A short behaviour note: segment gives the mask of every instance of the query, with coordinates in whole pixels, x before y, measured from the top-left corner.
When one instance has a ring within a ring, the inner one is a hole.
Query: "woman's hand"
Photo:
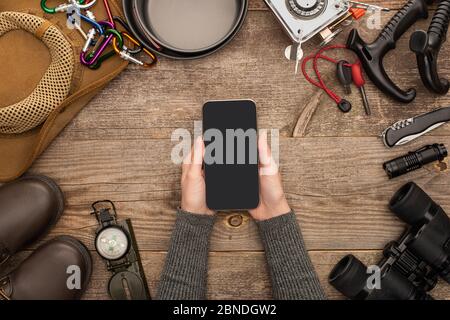
[[[204,143],[201,137],[198,136],[191,151],[184,160],[182,168],[181,188],[182,190],[181,209],[190,213],[208,215],[213,215],[214,211],[210,210],[206,204],[206,191],[204,175],[202,168],[204,155]]]
[[[258,147],[260,166],[259,170],[260,182],[260,203],[257,208],[249,211],[251,215],[254,219],[259,221],[266,220],[289,213],[291,210],[286,200],[282,185],[281,177],[279,173],[278,167],[273,158],[267,140],[267,135],[263,131],[259,136]]]

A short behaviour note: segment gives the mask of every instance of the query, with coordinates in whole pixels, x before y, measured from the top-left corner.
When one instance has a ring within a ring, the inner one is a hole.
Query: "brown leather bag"
[[[40,1],[32,0],[0,1],[0,60],[2,64],[0,70],[0,181],[4,182],[13,180],[25,173],[37,158],[64,128],[91,99],[126,67],[128,63],[117,56],[105,61],[100,69],[92,71],[79,63],[79,56],[84,40],[76,29],[67,28],[67,17],[65,13],[44,14],[40,7]],[[106,20],[107,15],[102,2],[98,1],[92,10],[98,20]],[[109,0],[114,15],[123,15],[119,0]],[[50,0],[46,2],[49,7],[56,6],[62,2]],[[86,31],[90,26],[85,26]]]

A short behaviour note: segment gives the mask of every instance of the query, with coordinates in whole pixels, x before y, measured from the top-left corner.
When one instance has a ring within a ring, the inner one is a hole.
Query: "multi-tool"
[[[445,108],[441,108],[431,112],[397,122],[385,130],[382,134],[382,138],[385,145],[390,148],[406,144],[431,131],[450,121],[450,106]]]

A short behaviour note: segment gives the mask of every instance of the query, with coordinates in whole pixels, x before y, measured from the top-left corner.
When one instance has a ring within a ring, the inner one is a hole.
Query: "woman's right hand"
[[[267,136],[263,131],[259,136],[258,144],[258,148],[260,164],[259,170],[260,184],[260,205],[255,209],[249,210],[250,214],[255,220],[260,221],[271,219],[288,213],[291,211],[284,194],[281,177],[279,173],[278,167],[273,158],[272,153],[268,145]]]

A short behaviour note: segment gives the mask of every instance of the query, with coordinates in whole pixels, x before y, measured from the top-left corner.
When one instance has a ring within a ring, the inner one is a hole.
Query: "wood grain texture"
[[[145,70],[132,66],[104,90],[73,122],[61,136],[65,143],[75,140],[167,139],[176,128],[192,128],[194,120],[201,120],[201,106],[205,101],[214,99],[251,98],[257,102],[259,127],[280,129],[283,136],[291,136],[298,117],[308,103],[317,93],[318,89],[306,82],[302,75],[294,76],[294,64],[284,58],[284,50],[290,41],[269,11],[251,11],[240,34],[227,47],[207,58],[191,61],[176,61],[162,58],[155,69]],[[428,29],[428,21],[419,21],[397,44],[397,49],[389,53],[384,63],[388,74],[402,88],[417,87],[419,97],[412,103],[406,105],[393,101],[380,92],[368,81],[366,89],[373,115],[370,119],[365,116],[360,95],[357,89],[353,86],[353,94],[347,98],[353,105],[353,112],[343,115],[325,94],[317,104],[315,114],[304,131],[307,137],[325,136],[330,137],[350,136],[355,137],[378,136],[386,127],[399,120],[430,111],[440,106],[450,106],[450,95],[438,96],[426,90],[420,80],[414,54],[409,51],[409,37],[413,29]],[[450,78],[450,46],[444,46],[441,52],[439,66],[442,77]],[[334,79],[334,65],[323,62],[320,66],[321,73],[329,77],[328,85],[342,95],[343,91]],[[372,41],[379,31],[365,28],[365,19],[357,23],[361,36],[367,41]],[[331,52],[330,56],[348,59],[353,62],[355,58],[351,53]],[[312,41],[305,46],[305,55],[315,52],[318,41]],[[434,131],[434,135],[450,135],[450,125]],[[349,29],[338,37],[337,43],[344,43]]]
[[[290,205],[297,212],[309,249],[381,249],[385,243],[397,237],[402,229],[402,224],[387,209],[388,200],[400,186],[410,180],[414,180],[448,211],[450,211],[450,198],[443,190],[449,190],[448,172],[440,172],[432,165],[390,182],[382,169],[382,163],[407,152],[408,148],[416,149],[423,144],[432,143],[437,138],[427,137],[416,143],[388,152],[379,139],[373,138],[323,138],[281,139],[281,166],[285,189]],[[35,165],[33,172],[55,177],[66,193],[68,206],[63,218],[53,231],[52,235],[66,233],[76,236],[91,244],[96,220],[89,216],[90,204],[97,199],[110,199],[116,202],[120,217],[133,219],[141,247],[146,250],[166,250],[175,218],[175,211],[180,201],[180,167],[172,164],[170,157],[171,149],[174,144],[170,140],[73,141],[70,145],[54,144]],[[227,220],[235,213],[221,214],[212,237],[212,250],[219,251],[246,250],[260,250],[261,246],[255,225],[244,212],[244,223],[238,227],[231,227]],[[450,137],[439,137],[440,142],[450,145]],[[360,241],[353,241],[356,236]]]
[[[389,199],[402,184],[413,179],[450,213],[450,182],[448,170],[442,173],[432,165],[392,181],[388,180],[382,168],[382,163],[428,143],[440,142],[450,146],[450,126],[444,126],[416,142],[390,151],[383,146],[378,136],[387,126],[397,121],[450,104],[450,96],[437,96],[427,91],[420,82],[414,55],[407,49],[411,30],[397,43],[397,49],[388,55],[385,62],[387,73],[403,88],[414,87],[418,88],[418,99],[407,106],[391,101],[368,82],[366,88],[373,114],[369,119],[364,114],[361,98],[355,87],[349,99],[353,104],[353,111],[345,115],[338,111],[329,98],[307,83],[301,75],[294,76],[294,65],[285,59],[284,50],[290,41],[262,0],[251,0],[248,17],[241,32],[226,48],[207,58],[191,61],[175,61],[163,58],[155,68],[146,71],[132,65],[95,98],[66,129],[34,165],[30,172],[51,176],[60,184],[67,197],[67,211],[48,237],[29,248],[34,249],[42,242],[59,234],[70,234],[85,242],[92,251],[96,221],[90,214],[90,205],[94,200],[111,199],[116,203],[120,218],[132,218],[150,286],[154,296],[180,199],[180,167],[171,163],[170,154],[175,143],[170,140],[172,132],[179,127],[192,131],[194,121],[201,119],[201,105],[209,99],[251,98],[257,102],[259,128],[279,129],[281,134],[280,160],[285,190],[290,204],[295,210],[313,260],[329,298],[343,298],[328,285],[326,279],[333,265],[348,252],[353,252],[366,263],[376,263],[383,245],[399,236],[405,226],[386,209]],[[212,236],[208,291],[211,299],[271,299],[270,284],[256,226],[245,212],[220,213]],[[95,271],[86,299],[107,299],[105,288],[109,275],[94,252]],[[450,46],[444,46],[440,56],[440,74],[450,79]],[[334,81],[334,67],[325,63],[320,67],[328,82],[340,94],[344,93]],[[365,40],[372,41],[379,31],[366,29],[367,18],[355,24]],[[433,293],[437,298],[450,299],[450,286],[442,285]],[[391,0],[382,2],[385,7],[400,8],[405,1]],[[310,54],[317,49],[317,40],[305,45],[305,53]],[[412,29],[428,29],[428,21],[420,21]],[[242,216],[242,224],[236,226],[229,221],[236,215]],[[330,53],[335,57],[355,58],[351,53]],[[14,258],[10,267],[17,265],[26,253]],[[297,137],[290,139],[301,114]],[[345,43],[348,28],[335,43]],[[395,11],[382,16],[384,24]],[[381,3],[374,0],[364,2]]]
[[[214,252],[210,254],[210,261],[208,275],[208,299],[247,299],[251,300],[260,299],[272,299],[271,285],[265,264],[265,255],[260,252],[246,252],[234,253],[224,252],[218,253]],[[318,252],[312,251],[310,254],[328,299],[343,299],[342,295],[328,284],[328,275],[334,265],[349,252],[328,252],[324,251]],[[145,261],[144,266],[152,297],[156,296],[157,289],[166,254],[164,253],[145,252],[143,256]],[[108,279],[108,274],[105,274],[103,262],[95,258],[95,270],[90,287],[85,297],[87,299],[104,299],[104,286]],[[381,252],[353,252],[363,263],[372,264],[378,262]],[[436,299],[450,299],[450,286],[441,283],[432,293]]]
[[[238,299],[259,300],[272,299],[271,285],[266,266],[264,253],[260,252],[211,252],[209,260],[208,283],[208,299]],[[323,251],[310,251],[310,255],[328,299],[343,299],[343,296],[328,284],[328,276],[331,270],[339,260],[347,254],[353,254],[365,264],[369,265],[377,263],[382,255],[380,251],[335,252]],[[106,266],[96,253],[92,252],[94,270],[90,284],[84,298],[99,300],[109,299],[106,287],[111,274],[106,271]],[[152,297],[156,297],[161,272],[165,261],[166,253],[162,252],[141,251],[141,256],[143,260],[143,264]],[[450,286],[441,282],[430,294],[437,299],[450,299]],[[25,251],[12,259],[3,271],[5,273],[12,270],[30,253]]]

